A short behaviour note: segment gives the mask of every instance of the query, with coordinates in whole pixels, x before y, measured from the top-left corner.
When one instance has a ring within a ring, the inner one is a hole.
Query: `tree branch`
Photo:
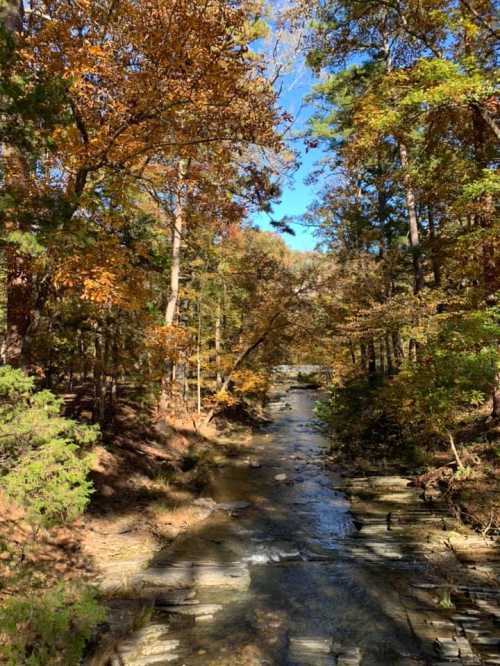
[[[500,38],[500,32],[491,27],[487,21],[473,8],[467,0],[460,0],[461,5],[466,8],[466,9],[491,35],[497,39]]]

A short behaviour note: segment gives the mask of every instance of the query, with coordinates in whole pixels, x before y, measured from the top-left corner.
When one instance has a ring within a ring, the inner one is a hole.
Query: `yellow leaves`
[[[222,390],[217,391],[213,397],[213,402],[220,407],[231,407],[237,404],[238,401],[234,395],[232,395],[226,390],[220,389]]]
[[[220,389],[212,396],[212,402],[219,407],[231,407],[237,404],[243,397],[261,397],[265,395],[269,388],[269,378],[265,373],[248,369],[243,369],[233,373],[231,377],[233,386],[231,394],[227,389]]]
[[[105,57],[106,53],[106,49],[99,45],[90,45],[88,48],[88,54],[94,57],[100,58]]]
[[[175,324],[170,325],[156,325],[150,326],[146,333],[146,343],[149,350],[153,357],[153,361],[158,365],[167,361],[174,362],[178,360],[182,355],[187,353],[191,346],[192,342],[190,332],[185,328]]]
[[[236,394],[245,395],[265,394],[265,393],[269,387],[269,382],[268,378],[264,373],[250,370],[251,369],[244,369],[234,373],[232,376]]]
[[[95,245],[84,249],[79,252],[64,258],[55,270],[54,279],[55,288],[73,290],[79,295],[80,299],[96,305],[102,308],[118,307],[125,310],[135,310],[139,308],[144,300],[146,293],[141,272],[130,265],[130,258],[125,248],[120,247],[116,240],[103,240]]]

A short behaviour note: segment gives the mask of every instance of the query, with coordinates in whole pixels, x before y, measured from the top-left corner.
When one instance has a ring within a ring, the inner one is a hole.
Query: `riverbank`
[[[453,440],[455,451],[443,437],[419,429],[418,418],[413,429],[413,437],[409,437],[369,404],[359,411],[351,410],[355,402],[351,403],[348,412],[341,415],[332,406],[332,397],[328,395],[320,403],[316,410],[331,434],[332,462],[353,476],[374,475],[402,475],[411,477],[429,501],[438,500],[446,503],[449,511],[463,523],[483,535],[500,536],[500,423],[491,417],[491,404],[486,404],[456,412],[453,429],[457,432]]]
[[[123,425],[106,448],[97,449],[93,472],[96,492],[90,512],[69,527],[38,534],[37,571],[42,561],[55,582],[72,580],[96,585],[108,616],[87,650],[87,666],[159,666],[168,662],[197,666],[223,666],[276,664],[310,666],[421,666],[431,664],[498,664],[494,656],[500,642],[499,549],[495,540],[476,534],[452,515],[446,502],[417,484],[415,477],[400,473],[342,468],[332,455],[329,438],[313,413],[319,391],[288,381],[275,386],[269,397],[268,419],[252,431],[246,426],[198,427],[191,420],[164,422],[154,427]]]
[[[346,480],[344,485],[359,532],[351,545],[352,556],[377,564],[391,562],[397,567],[405,565],[420,571],[420,575],[411,579],[409,587],[396,576],[391,579],[391,585],[395,590],[402,608],[402,617],[418,640],[427,663],[480,664],[498,664],[500,649],[500,587],[500,552],[497,541],[477,534],[451,515],[445,502],[425,500],[422,492],[410,477],[374,475],[370,477],[359,477]]]
[[[85,583],[96,587],[104,600],[125,595],[129,578],[143,569],[154,556],[184,532],[206,518],[211,511],[203,504],[196,501],[209,482],[210,470],[235,453],[250,438],[249,426],[220,420],[218,429],[213,425],[196,424],[191,418],[155,420],[126,404],[116,419],[113,433],[107,433],[104,444],[93,448],[91,478],[94,488],[90,506],[81,517],[61,527],[33,528],[20,507],[10,501],[0,492],[0,574],[2,582],[0,593],[2,600],[35,588],[42,589],[61,584]],[[136,610],[131,609],[131,621]]]
[[[242,444],[232,445],[231,453],[214,464],[201,498],[194,502],[207,514],[154,556],[138,573],[127,573],[128,581],[109,603],[113,619],[106,656],[99,662],[143,666],[170,662],[195,666],[211,666],[272,664],[412,666],[441,662],[451,657],[456,664],[474,663],[495,664],[498,613],[497,560],[466,562],[463,557],[489,544],[456,523],[443,506],[429,506],[411,480],[400,476],[349,478],[342,475],[329,456],[328,439],[311,413],[317,394],[313,391],[282,388],[271,396],[269,425]],[[137,616],[138,607],[144,608],[140,629],[123,631],[127,613]]]

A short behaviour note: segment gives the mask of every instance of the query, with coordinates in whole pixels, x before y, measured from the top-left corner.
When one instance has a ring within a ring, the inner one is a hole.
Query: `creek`
[[[174,545],[158,555],[142,577],[142,584],[156,589],[157,611],[151,624],[139,631],[122,648],[116,663],[131,666],[157,666],[168,663],[190,666],[268,665],[311,666],[409,666],[442,662],[427,659],[409,617],[422,601],[411,597],[412,586],[421,581],[427,565],[412,542],[393,535],[387,517],[395,503],[423,522],[442,520],[442,514],[425,512],[404,479],[390,477],[378,491],[378,502],[366,491],[363,529],[358,523],[345,492],[345,479],[325,463],[331,442],[314,416],[313,407],[319,395],[314,390],[292,389],[275,395],[269,406],[271,422],[255,435],[245,451],[215,470],[207,496],[197,501],[216,506],[209,518],[177,540]],[[453,643],[445,655],[460,657],[460,649]],[[448,640],[445,628],[437,630],[436,639]],[[436,626],[453,623],[439,614]],[[456,660],[452,663],[480,663]]]

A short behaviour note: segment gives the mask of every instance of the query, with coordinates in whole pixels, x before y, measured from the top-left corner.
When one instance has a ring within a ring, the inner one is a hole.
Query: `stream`
[[[149,666],[171,663],[188,666],[263,665],[327,666],[415,666],[428,663],[410,625],[403,599],[412,582],[419,579],[425,566],[403,542],[387,540],[386,507],[372,512],[367,522],[368,538],[363,539],[344,491],[343,478],[325,467],[325,455],[331,443],[314,417],[313,408],[318,396],[314,390],[292,389],[274,398],[269,407],[272,420],[263,430],[255,434],[246,452],[215,471],[210,496],[197,501],[217,504],[209,518],[177,540],[173,546],[158,555],[142,579],[143,584],[157,590],[157,611],[152,621],[123,646],[116,665]],[[404,499],[408,493],[404,487],[398,494]]]

